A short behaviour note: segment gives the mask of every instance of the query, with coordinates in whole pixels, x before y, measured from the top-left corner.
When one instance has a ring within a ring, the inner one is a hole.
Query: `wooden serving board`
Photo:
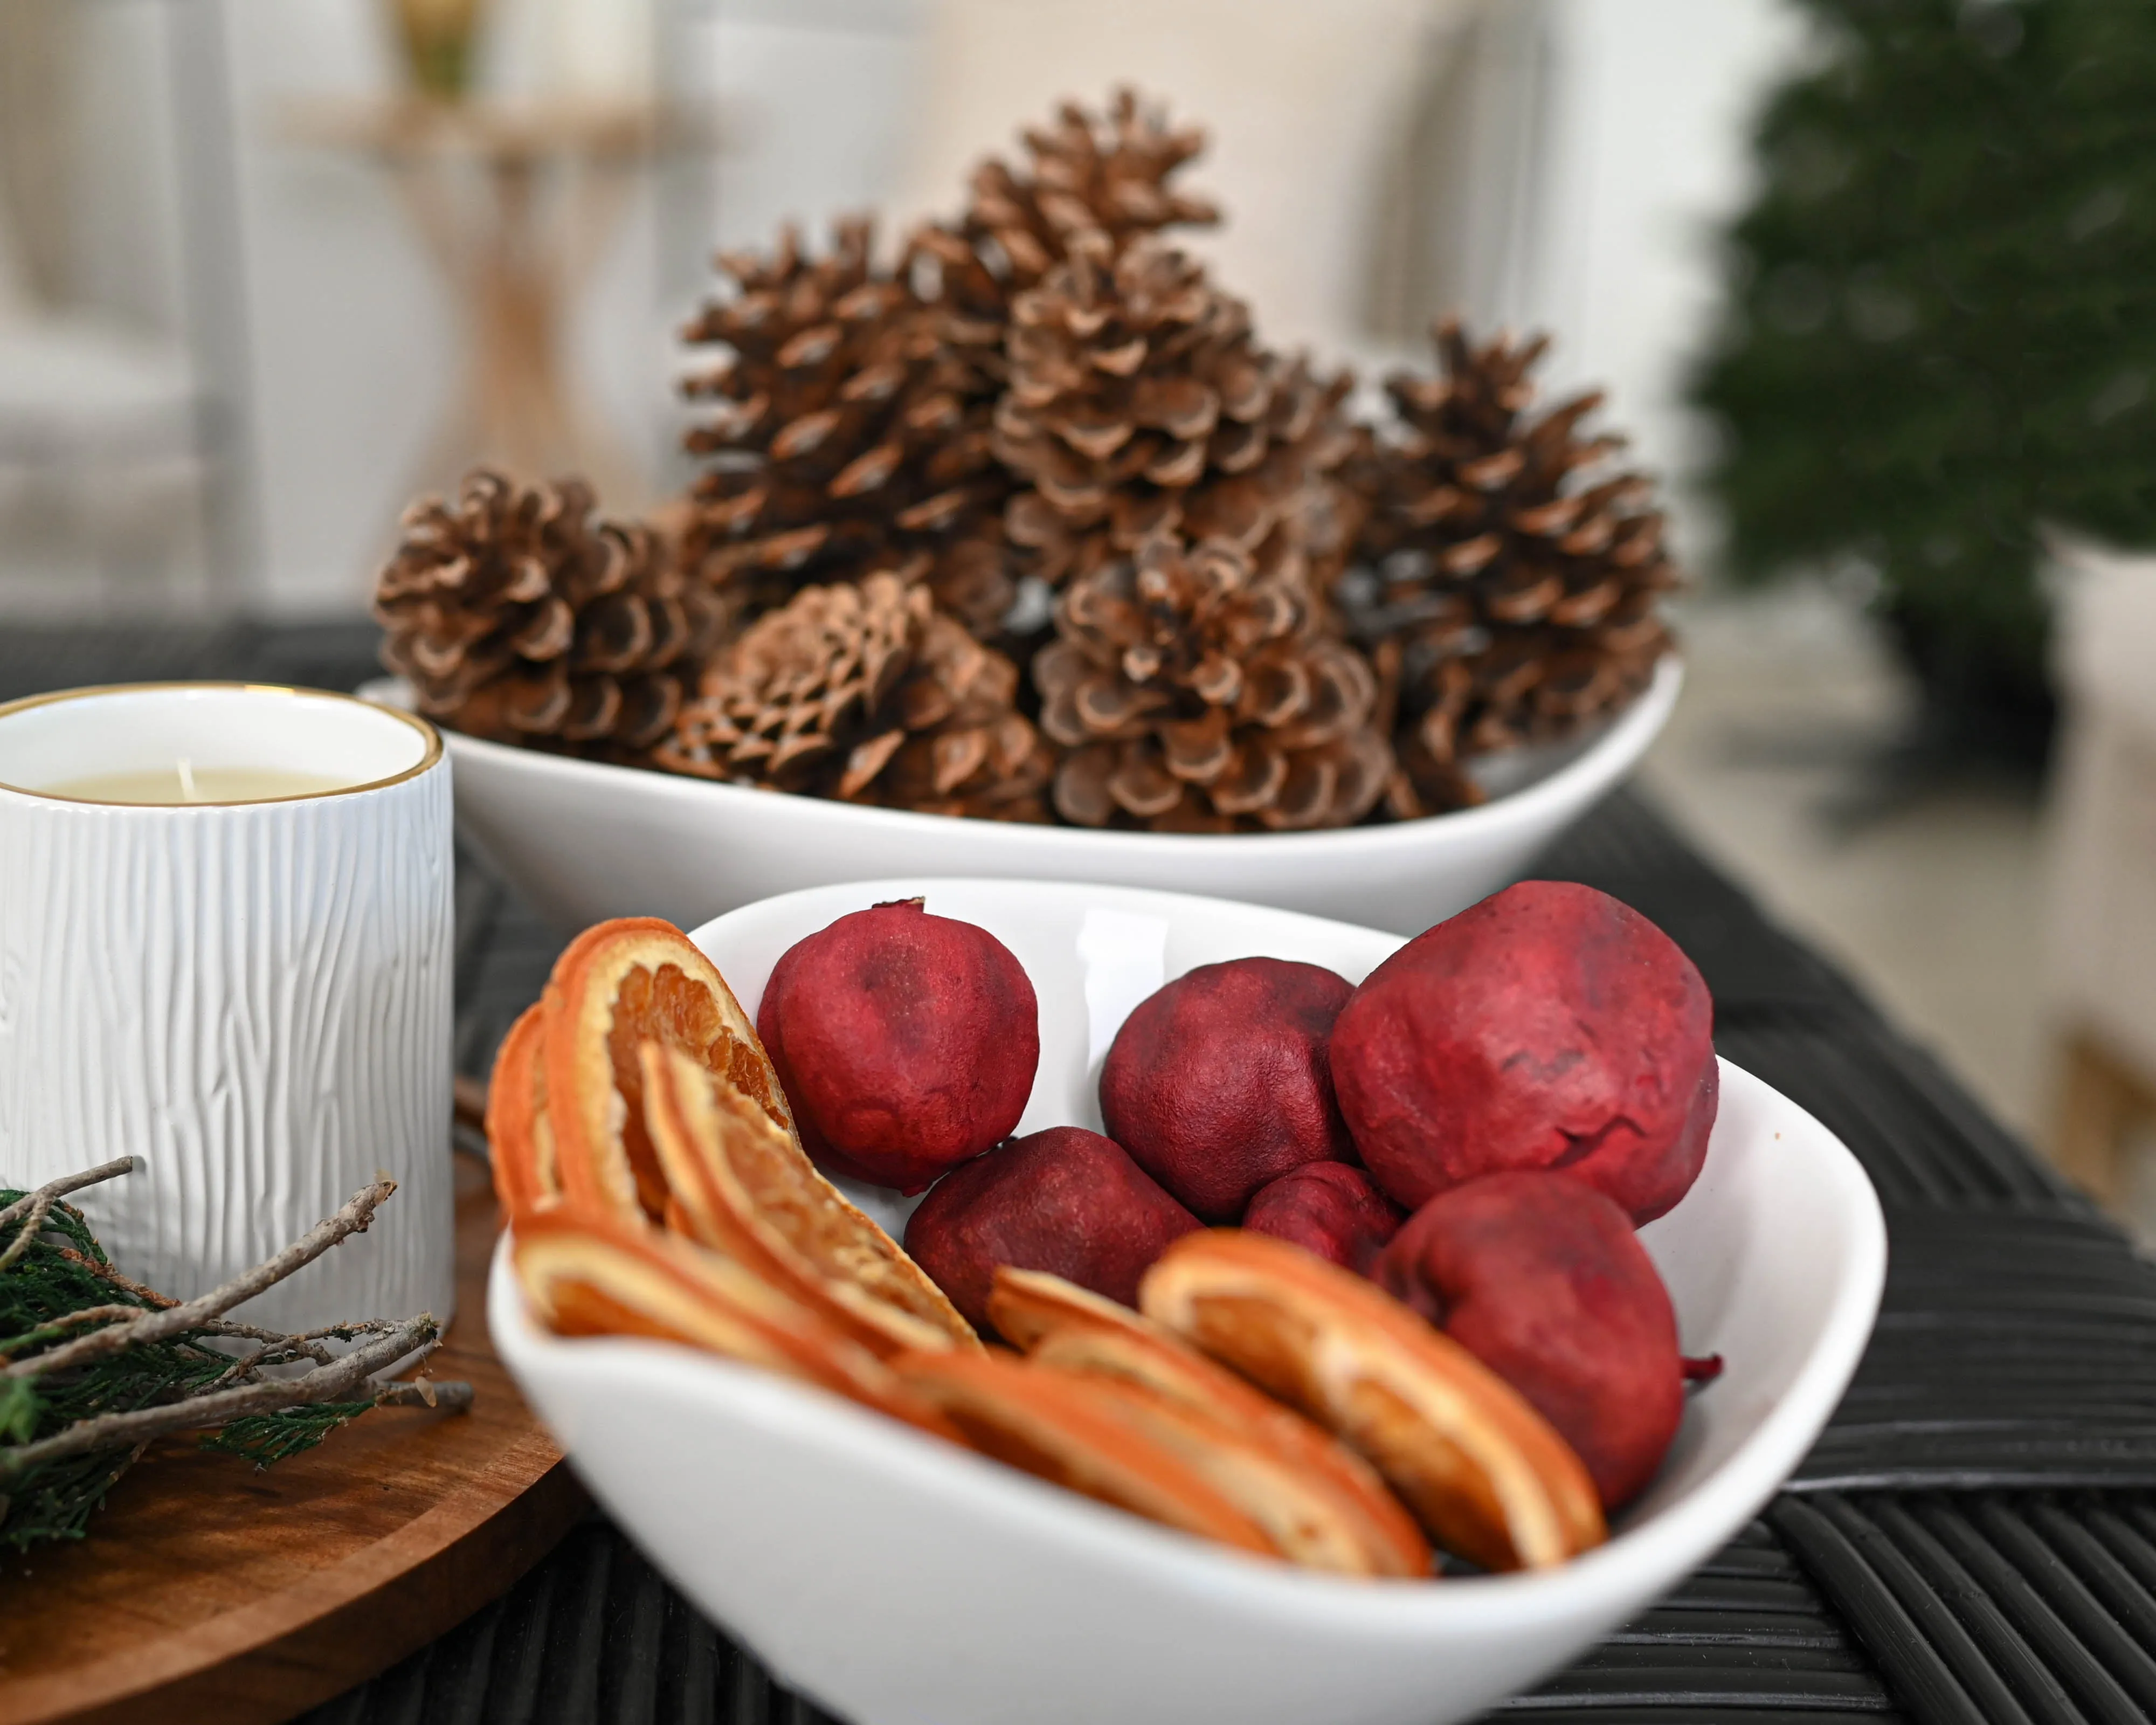
[[[270,1725],[342,1692],[441,1634],[508,1587],[554,1545],[588,1506],[584,1494],[491,1349],[485,1319],[485,1277],[498,1221],[484,1165],[458,1156],[458,1316],[427,1374],[473,1383],[476,1401],[468,1414],[387,1408],[367,1414],[311,1450],[259,1471],[243,1459],[202,1451],[190,1437],[160,1443],[121,1479],[91,1523],[89,1538],[0,1559],[0,1725],[108,1725],[156,1719],[162,1725]]]

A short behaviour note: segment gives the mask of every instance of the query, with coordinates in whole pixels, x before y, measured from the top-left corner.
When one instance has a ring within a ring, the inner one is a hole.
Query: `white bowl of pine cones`
[[[1677,582],[1648,480],[1612,463],[1622,440],[1584,429],[1597,395],[1537,411],[1530,372],[1545,346],[1438,329],[1439,370],[1391,377],[1373,424],[1351,411],[1352,378],[1265,347],[1245,307],[1161,235],[1217,216],[1171,181],[1203,141],[1124,92],[1097,115],[1071,105],[1026,139],[1024,163],[984,162],[961,216],[925,227],[880,262],[865,221],[844,222],[820,258],[785,234],[772,254],[721,257],[730,286],[684,333],[720,355],[686,389],[716,409],[685,440],[709,465],[690,494],[648,523],[603,520],[587,486],[474,473],[456,497],[415,503],[377,588],[386,665],[449,736],[463,827],[543,911],[571,926],[633,912],[692,922],[779,891],[909,871],[1092,880],[1219,894],[1413,932],[1505,883],[1635,764],[1668,716],[1681,678],[1658,604]]]

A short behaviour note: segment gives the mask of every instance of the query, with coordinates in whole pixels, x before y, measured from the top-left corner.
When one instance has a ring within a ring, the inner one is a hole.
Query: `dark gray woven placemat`
[[[1686,947],[1714,989],[1722,1051],[1815,1113],[1861,1158],[1887,1207],[1893,1259],[1879,1329],[1847,1398],[1787,1491],[1727,1549],[1639,1620],[1502,1714],[1557,1725],[1715,1721],[2142,1721],[2156,1712],[2156,1276],[2096,1211],[1982,1112],[1929,1056],[1891,1029],[1835,970],[1777,928],[1640,800],[1620,793],[1545,860],[1542,873],[1588,880],[1637,906]],[[690,1608],[610,1525],[595,1518],[491,1605],[426,1649],[306,1717],[310,1724],[769,1725],[824,1719]],[[347,688],[372,672],[372,632],[362,624],[293,629],[240,624],[215,629],[0,633],[0,700],[65,685],[184,676],[239,677]],[[559,940],[475,868],[459,873],[459,1065],[482,1073],[509,1019],[536,993]]]

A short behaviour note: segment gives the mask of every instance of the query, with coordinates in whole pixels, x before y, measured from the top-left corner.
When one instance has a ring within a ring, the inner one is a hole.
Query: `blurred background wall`
[[[648,495],[675,484],[673,327],[701,290],[710,248],[767,244],[778,226],[870,204],[910,214],[955,201],[965,168],[1063,93],[1098,98],[1116,77],[1137,77],[1212,128],[1214,147],[1194,175],[1229,211],[1227,230],[1203,242],[1279,336],[1373,364],[1422,349],[1420,332],[1440,307],[1558,331],[1551,381],[1600,380],[1653,465],[1681,472],[1693,440],[1676,382],[1715,279],[1708,232],[1743,191],[1747,117],[1796,31],[1778,0],[1343,0],[1342,6],[1193,0],[1174,6],[1014,0],[497,0],[480,34],[477,88],[506,100],[659,96],[696,123],[629,177],[569,318],[571,371]],[[164,467],[97,447],[11,503],[16,525],[0,543],[0,608],[18,613],[192,607],[211,595],[284,614],[357,609],[400,506],[418,485],[454,478],[422,468],[465,357],[458,301],[377,154],[323,139],[322,121],[400,85],[386,6],[362,0],[2,0],[0,317],[70,320],[105,350],[105,389],[206,397]],[[38,381],[64,398],[89,386],[57,377]],[[203,501],[202,464],[224,469]]]

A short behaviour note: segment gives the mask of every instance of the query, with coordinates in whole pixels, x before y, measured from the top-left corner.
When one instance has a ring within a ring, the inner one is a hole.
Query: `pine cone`
[[[1041,822],[1049,817],[1041,795],[1051,773],[1054,754],[1015,706],[1017,668],[934,607],[928,591],[880,572],[860,583],[804,588],[788,605],[755,621],[706,673],[700,697],[683,708],[671,739],[657,752],[658,764],[675,771],[757,786],[932,813]]]
[[[973,171],[968,208],[954,224],[932,224],[914,234],[909,266],[926,264],[934,285],[926,291],[941,306],[940,334],[968,368],[977,392],[992,400],[1008,377],[1003,351],[1014,295],[1038,284],[1083,235],[1104,237],[1112,255],[1135,239],[1175,226],[1211,226],[1219,220],[1215,205],[1172,187],[1170,178],[1204,148],[1204,134],[1197,127],[1171,128],[1159,107],[1146,105],[1132,89],[1116,90],[1105,114],[1065,101],[1050,126],[1021,134],[1030,162],[1024,169],[992,157]]]
[[[1036,656],[1033,675],[1043,696],[1042,728],[1069,751],[1055,776],[1056,809],[1075,824],[1215,832],[1345,826],[1361,819],[1378,800],[1394,768],[1390,748],[1372,720],[1377,691],[1370,665],[1349,645],[1316,633],[1312,598],[1300,581],[1262,571],[1247,550],[1229,540],[1209,540],[1188,551],[1166,536],[1071,583],[1057,606],[1058,639]]]
[[[1314,519],[1327,503],[1324,475],[1347,454],[1350,435],[1338,408],[1352,379],[1318,380],[1301,357],[1288,362],[1255,343],[1245,304],[1213,287],[1194,261],[1159,245],[1143,242],[1111,259],[1096,236],[1017,300],[1008,346],[1011,380],[995,412],[993,450],[1027,484],[1005,510],[1009,538],[1034,552],[1036,572],[1053,584],[1097,571],[1160,535],[1226,542],[1253,554],[1266,574],[1306,578]]]
[[[837,224],[830,255],[811,261],[788,227],[773,255],[724,254],[717,261],[736,290],[705,307],[683,338],[726,347],[721,363],[686,385],[690,396],[718,402],[719,412],[685,436],[688,450],[712,459],[692,493],[696,514],[686,553],[692,565],[721,588],[740,593],[751,614],[783,604],[800,586],[888,570],[929,584],[940,603],[983,635],[992,634],[1011,602],[998,515],[1009,485],[989,452],[987,403],[968,395],[962,369],[938,341],[933,312],[872,259],[872,224],[857,218]]]
[[[1403,816],[1432,812],[1476,799],[1460,763],[1467,757],[1522,742],[1553,740],[1626,703],[1644,689],[1671,639],[1657,612],[1658,596],[1677,585],[1649,480],[1635,473],[1594,474],[1624,440],[1578,429],[1602,398],[1590,392],[1531,419],[1532,369],[1548,346],[1546,336],[1515,345],[1502,336],[1478,349],[1450,319],[1435,331],[1444,371],[1436,378],[1398,374],[1386,385],[1403,424],[1349,464],[1364,506],[1353,577],[1335,589],[1354,634],[1369,643],[1393,641],[1399,713],[1397,742],[1404,771],[1390,798]]]
[[[643,525],[594,519],[593,492],[578,479],[526,487],[490,470],[468,475],[454,504],[434,496],[414,503],[402,517],[403,541],[378,577],[374,614],[385,629],[382,663],[412,682],[422,711],[470,734],[504,741],[586,745],[602,752],[642,749],[671,726],[685,691],[725,619],[720,601],[680,572],[663,538]]]

